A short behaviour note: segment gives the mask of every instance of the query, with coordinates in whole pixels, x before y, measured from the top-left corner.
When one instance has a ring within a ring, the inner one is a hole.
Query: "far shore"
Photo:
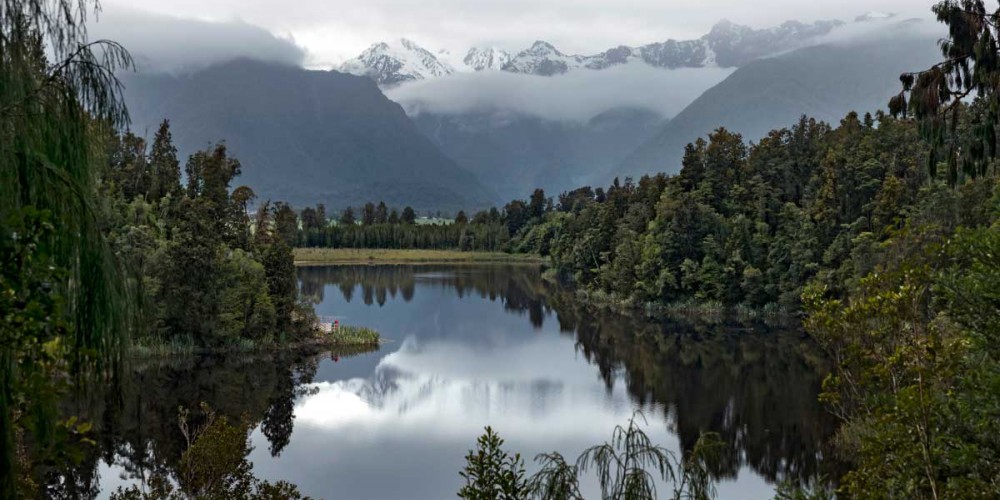
[[[295,248],[294,253],[295,266],[353,265],[360,264],[405,264],[478,263],[542,263],[543,259],[536,255],[512,254],[497,252],[467,252],[455,250],[376,249],[318,248]]]

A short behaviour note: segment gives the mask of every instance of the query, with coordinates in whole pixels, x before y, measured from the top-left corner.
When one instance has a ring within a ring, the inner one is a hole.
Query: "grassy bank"
[[[541,257],[532,255],[512,254],[497,252],[466,252],[455,250],[372,249],[299,248],[294,251],[295,264],[300,266],[358,264],[424,264],[449,263],[537,263],[542,261]]]
[[[149,338],[138,341],[131,346],[129,354],[135,357],[151,357],[200,354],[271,352],[281,350],[316,349],[354,352],[359,351],[367,352],[378,349],[382,342],[380,335],[377,331],[365,327],[341,326],[336,333],[317,329],[312,337],[293,341],[281,341],[277,339],[252,340],[240,339],[228,344],[209,347],[197,345],[192,338],[181,337],[165,340]]]

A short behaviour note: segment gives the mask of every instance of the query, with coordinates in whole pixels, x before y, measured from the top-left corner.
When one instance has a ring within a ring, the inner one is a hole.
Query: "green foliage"
[[[0,322],[0,459],[0,497],[17,497],[16,478],[29,478],[33,461],[49,458],[65,440],[61,439],[52,397],[69,375],[90,375],[117,364],[129,330],[134,299],[99,227],[94,181],[101,162],[97,158],[101,129],[125,126],[128,120],[115,70],[131,68],[130,55],[115,42],[89,42],[84,21],[94,4],[85,0],[0,0],[0,246],[0,256],[4,259]],[[30,484],[19,492],[33,495]],[[21,453],[15,464],[15,449]]]
[[[347,208],[336,225],[306,223],[314,218],[315,209],[307,208],[302,211],[298,220],[302,221],[301,228],[292,242],[301,247],[320,248],[422,249],[439,250],[487,251],[494,252],[506,250],[510,239],[507,227],[498,219],[481,218],[481,222],[470,222],[461,211],[453,224],[415,224],[416,214],[410,207],[403,210],[402,216],[381,218],[376,216],[382,208],[373,208],[371,222],[358,225],[353,220],[353,209]],[[378,207],[384,207],[384,203],[380,203]]]
[[[1000,494],[995,478],[1000,474],[1000,442],[995,438],[1000,430],[996,416],[1000,406],[1000,360],[996,346],[1000,338],[1000,326],[997,322],[1000,241],[995,223],[991,228],[960,229],[955,233],[928,225],[906,229],[886,244],[900,260],[887,262],[881,270],[862,279],[846,300],[829,299],[818,284],[806,294],[809,316],[806,327],[826,348],[835,362],[835,371],[824,383],[823,401],[844,421],[837,439],[838,450],[854,465],[841,484],[844,492],[852,496],[879,490],[887,497],[992,497]],[[934,199],[928,200],[915,220],[947,220],[948,214],[939,212]]]
[[[645,176],[637,182],[616,180],[606,190],[587,187],[560,194],[558,206],[537,216],[543,195],[535,192],[531,203],[511,202],[502,215],[513,236],[510,250],[549,255],[558,275],[588,290],[600,290],[625,303],[719,303],[723,306],[799,310],[801,293],[809,281],[818,278],[840,296],[881,259],[880,243],[886,241],[901,224],[898,214],[914,204],[926,179],[922,169],[926,151],[913,124],[880,114],[863,121],[853,112],[836,128],[804,118],[791,128],[774,131],[756,145],[747,146],[741,137],[722,128],[686,147],[682,169],[677,177]]]
[[[375,330],[370,328],[345,325],[341,325],[336,332],[331,332],[330,337],[334,344],[351,345],[376,345],[380,343],[380,334]]]
[[[237,159],[231,158],[223,144],[192,154],[185,165],[188,176],[186,189],[180,186],[178,164],[167,121],[160,126],[151,150],[147,152],[144,142],[128,133],[109,141],[108,162],[99,186],[106,205],[103,215],[114,251],[136,276],[136,288],[143,293],[143,328],[135,338],[140,345],[177,344],[216,348],[294,339],[311,329],[309,311],[299,304],[293,259],[289,242],[294,243],[299,229],[296,213],[288,204],[264,202],[259,208],[253,223],[249,212],[255,193],[243,185],[232,190],[231,184],[243,168]],[[321,206],[311,211],[309,224],[318,228],[320,213],[325,219],[325,208]],[[146,173],[137,176],[150,182],[132,182],[138,170]]]
[[[477,440],[478,451],[467,456],[467,466],[461,474],[467,482],[458,495],[463,498],[500,498],[509,499],[532,498],[543,500],[581,500],[580,476],[589,472],[596,474],[601,491],[601,498],[617,500],[650,500],[658,498],[656,483],[660,481],[672,484],[674,499],[707,499],[715,497],[715,486],[709,469],[721,444],[717,434],[703,433],[691,451],[681,460],[671,450],[653,444],[637,423],[642,413],[636,412],[629,420],[627,427],[616,426],[610,441],[589,448],[580,455],[575,464],[571,465],[557,452],[539,454],[535,459],[541,466],[539,471],[525,482],[521,456],[508,454],[501,449],[503,442],[490,428]]]
[[[222,289],[218,331],[214,334],[225,343],[233,343],[233,339],[261,339],[274,333],[276,325],[276,311],[267,284],[267,278],[264,265],[254,259],[242,249],[234,249],[222,262],[220,285]],[[287,300],[289,293],[285,291],[277,298]]]
[[[252,464],[246,459],[252,449],[249,443],[249,435],[252,427],[245,417],[232,424],[228,418],[217,414],[203,402],[201,409],[203,424],[195,427],[189,410],[183,408],[179,410],[179,428],[187,443],[187,448],[182,454],[176,475],[173,479],[163,471],[154,472],[145,484],[133,486],[127,489],[119,488],[110,498],[117,500],[180,500],[192,498],[223,499],[241,498],[246,499],[305,499],[295,486],[283,481],[272,483],[258,479],[253,475]]]
[[[523,462],[519,454],[510,455],[502,449],[504,441],[487,425],[484,434],[477,439],[477,449],[469,452],[466,458],[466,467],[459,473],[467,482],[457,494],[461,498],[476,500],[517,500],[525,498],[526,489]]]
[[[1000,121],[1000,96],[997,77],[1000,73],[1000,11],[988,11],[983,0],[943,0],[932,7],[938,21],[948,26],[949,36],[940,45],[945,60],[923,71],[901,75],[902,90],[889,101],[889,110],[895,115],[913,115],[919,122],[922,135],[933,147],[928,163],[931,177],[937,177],[939,159],[943,159],[947,167],[945,174],[949,185],[954,186],[965,178],[976,178],[987,174],[997,156],[997,125]],[[978,103],[970,109],[964,106],[962,101],[970,96],[976,96]]]

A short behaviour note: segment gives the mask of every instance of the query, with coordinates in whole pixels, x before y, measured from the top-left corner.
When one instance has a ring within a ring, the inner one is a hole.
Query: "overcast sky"
[[[444,48],[461,54],[471,46],[495,45],[511,50],[523,49],[536,39],[548,40],[567,53],[595,53],[617,45],[639,45],[671,38],[680,39],[696,38],[708,31],[714,23],[722,18],[759,28],[772,26],[788,20],[851,19],[870,10],[893,12],[908,16],[929,17],[933,0],[689,0],[169,0],[103,0],[105,27],[97,31],[112,36],[122,28],[114,23],[126,17],[123,13],[132,9],[193,20],[243,24],[247,29],[237,30],[252,39],[260,38],[261,33],[252,34],[249,24],[259,26],[275,37],[290,41],[304,50],[301,63],[311,67],[330,67],[356,55],[373,42],[402,37],[410,38],[433,52]],[[130,36],[163,37],[166,33],[154,31],[146,35],[134,29]]]

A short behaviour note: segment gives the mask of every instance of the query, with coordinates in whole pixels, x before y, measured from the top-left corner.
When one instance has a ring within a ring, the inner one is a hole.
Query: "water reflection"
[[[565,291],[544,282],[537,266],[368,266],[300,269],[302,293],[312,298],[320,315],[340,317],[344,323],[374,326],[392,341],[377,352],[348,357],[299,353],[261,359],[203,359],[136,367],[127,388],[75,403],[101,421],[99,451],[65,483],[91,492],[140,479],[153,468],[173,468],[184,444],[176,429],[176,407],[207,401],[227,415],[249,414],[259,424],[253,434],[255,472],[262,478],[291,480],[307,495],[329,498],[449,498],[458,490],[463,457],[486,423],[498,428],[510,447],[529,458],[539,452],[558,450],[570,457],[604,439],[638,407],[645,408],[653,440],[675,450],[690,449],[702,431],[719,431],[727,447],[715,470],[721,498],[768,496],[774,482],[783,478],[809,479],[832,472],[822,453],[834,423],[815,401],[825,364],[813,345],[797,331],[776,329],[762,324],[728,324],[648,320],[586,310]]]

